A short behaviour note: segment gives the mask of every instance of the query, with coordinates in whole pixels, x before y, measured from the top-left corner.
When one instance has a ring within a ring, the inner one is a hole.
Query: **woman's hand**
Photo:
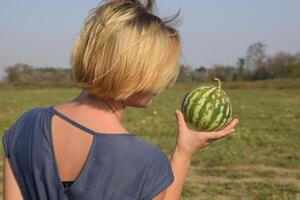
[[[178,129],[178,135],[176,143],[176,151],[182,155],[190,159],[191,159],[193,155],[201,149],[205,148],[207,146],[213,141],[224,137],[230,134],[235,131],[235,127],[238,123],[238,119],[235,119],[230,122],[225,128],[219,131],[201,132],[194,131],[189,129],[186,125],[183,114],[180,110],[176,110],[176,114]]]

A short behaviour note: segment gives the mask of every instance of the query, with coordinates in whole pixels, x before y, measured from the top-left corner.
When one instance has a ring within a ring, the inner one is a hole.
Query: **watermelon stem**
[[[219,78],[214,78],[214,80],[218,81],[218,86],[220,93],[221,91],[221,82]]]

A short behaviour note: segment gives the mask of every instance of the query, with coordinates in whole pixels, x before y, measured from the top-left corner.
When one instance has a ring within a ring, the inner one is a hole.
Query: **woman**
[[[54,106],[34,108],[23,113],[16,121],[11,128],[6,131],[2,139],[5,154],[4,165],[4,200],[17,200],[21,199],[32,200],[61,200],[65,199],[80,200],[131,200],[135,199],[148,200],[175,200],[180,198],[184,182],[193,155],[212,141],[224,137],[233,132],[238,120],[233,120],[223,131],[213,132],[196,132],[187,128],[182,113],[176,109],[178,129],[178,135],[175,147],[170,162],[167,157],[159,148],[125,129],[121,122],[124,111],[127,106],[142,108],[150,106],[153,97],[165,87],[174,83],[178,74],[178,63],[180,52],[179,32],[165,23],[167,22],[152,14],[154,2],[149,0],[146,5],[141,4],[138,0],[106,1],[94,9],[85,21],[83,28],[73,48],[71,59],[73,78],[82,90],[80,94],[73,99]]]

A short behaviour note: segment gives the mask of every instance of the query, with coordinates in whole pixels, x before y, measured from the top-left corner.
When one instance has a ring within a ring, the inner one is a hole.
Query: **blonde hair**
[[[153,14],[154,0],[148,0],[145,6],[138,0],[113,0],[99,5],[90,11],[88,17],[85,19],[83,28],[75,43],[71,54],[72,76],[78,86],[85,90],[89,93],[98,97],[109,98],[117,100],[124,100],[136,92],[141,92],[151,91],[159,93],[163,89],[174,84],[178,76],[179,71],[180,39],[178,31],[167,24],[172,21],[179,15],[178,11],[174,18],[170,18],[165,21]]]

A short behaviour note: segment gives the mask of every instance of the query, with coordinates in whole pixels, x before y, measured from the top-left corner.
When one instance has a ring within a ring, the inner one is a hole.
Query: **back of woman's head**
[[[145,5],[138,0],[115,0],[111,1],[103,1],[98,6],[91,10],[87,18],[85,19],[83,28],[80,33],[73,48],[71,56],[72,75],[77,85],[91,94],[99,97],[110,98],[117,100],[124,100],[136,92],[160,92],[162,89],[174,84],[179,73],[180,39],[178,31],[167,24],[172,21],[179,15],[179,11],[174,18],[169,18],[165,21],[157,16],[153,14],[155,3],[153,0],[148,0]]]

